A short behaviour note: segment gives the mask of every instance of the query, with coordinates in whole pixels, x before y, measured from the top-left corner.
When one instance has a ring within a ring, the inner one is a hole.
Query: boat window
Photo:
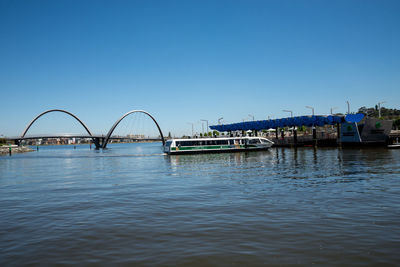
[[[192,144],[192,142],[190,141],[180,141],[180,145],[183,146],[191,146]]]
[[[170,147],[172,143],[172,141],[170,140],[168,141],[167,141],[165,145],[167,146],[165,147]]]
[[[178,142],[181,146],[200,146],[204,144],[206,144],[207,141],[200,141],[196,140],[192,140],[190,141],[184,141],[176,142],[176,146],[178,146]]]
[[[218,145],[227,145],[228,144],[228,140],[224,139],[226,140],[218,140]]]

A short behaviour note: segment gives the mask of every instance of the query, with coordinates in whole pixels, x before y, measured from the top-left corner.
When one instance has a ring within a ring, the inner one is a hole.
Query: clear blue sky
[[[18,135],[32,118],[46,109],[57,108],[65,109],[81,117],[95,133],[105,133],[121,114],[133,109],[144,109],[153,114],[159,122],[164,132],[170,131],[176,134],[189,133],[191,126],[187,122],[195,122],[198,128],[200,119],[208,119],[212,125],[222,116],[226,124],[249,119],[249,113],[257,119],[288,117],[283,109],[293,110],[295,116],[311,113],[305,106],[315,106],[315,114],[328,114],[331,107],[338,107],[335,112],[347,112],[346,101],[350,101],[352,112],[363,106],[372,107],[380,101],[388,101],[383,106],[400,109],[400,1],[368,0],[265,1],[96,1],[22,1],[0,0],[0,73],[1,105],[0,135]],[[52,126],[59,127],[55,121]]]

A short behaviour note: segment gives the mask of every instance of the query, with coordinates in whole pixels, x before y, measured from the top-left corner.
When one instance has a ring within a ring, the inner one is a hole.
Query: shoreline
[[[0,155],[5,155],[10,153],[10,147],[11,147],[11,154],[16,153],[22,153],[35,151],[27,146],[18,146],[12,145],[12,146],[0,146]]]

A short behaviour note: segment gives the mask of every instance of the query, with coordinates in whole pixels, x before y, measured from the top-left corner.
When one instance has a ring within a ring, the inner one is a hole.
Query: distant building
[[[143,135],[135,134],[129,134],[128,133],[127,138],[134,139],[145,139],[145,135],[141,134]]]

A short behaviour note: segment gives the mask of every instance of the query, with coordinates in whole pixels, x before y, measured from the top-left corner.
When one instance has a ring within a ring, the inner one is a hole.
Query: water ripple
[[[397,252],[400,245],[400,152],[380,149],[272,149],[268,151],[243,153],[169,156],[162,155],[159,144],[133,144],[127,145],[111,145],[109,150],[101,152],[78,147],[75,151],[69,147],[44,148],[36,152],[0,158],[0,265],[23,265],[88,264],[188,266],[221,265],[375,265],[397,265],[400,259]]]

